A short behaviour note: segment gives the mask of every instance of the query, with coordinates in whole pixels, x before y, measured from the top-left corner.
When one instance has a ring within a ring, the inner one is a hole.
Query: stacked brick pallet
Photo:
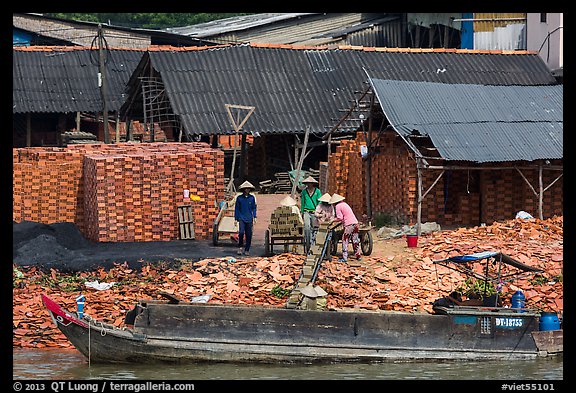
[[[410,202],[415,195],[415,184],[416,177],[412,167],[413,162],[405,151],[398,147],[393,145],[391,141],[382,140],[383,146],[378,147],[380,153],[372,157],[371,179],[371,199],[373,212],[384,212],[401,220],[405,218],[410,213],[413,208]]]
[[[221,150],[211,148],[205,143],[159,143],[130,143],[107,145],[102,144],[76,145],[56,149],[36,148],[14,149],[14,221],[30,220],[46,223],[66,221],[75,222],[86,237],[95,241],[117,242],[130,241],[163,241],[177,239],[179,235],[178,230],[177,205],[183,203],[183,189],[189,189],[191,194],[200,195],[201,201],[192,203],[195,219],[195,239],[210,239],[213,221],[218,213],[215,202],[223,198],[224,184],[223,154]],[[41,189],[41,198],[28,196],[36,194]]]
[[[24,220],[40,222],[48,224],[62,221],[76,223],[82,231],[83,218],[83,211],[82,156],[74,153],[66,154],[64,148],[47,147],[45,148],[29,148],[13,149],[13,220],[19,222]]]
[[[328,171],[329,184],[327,192],[331,194],[336,193],[345,196],[349,179],[349,159],[350,155],[347,153],[359,152],[356,142],[351,140],[343,140],[335,152],[330,155],[329,160],[329,173]]]
[[[297,206],[280,206],[275,209],[271,215],[269,227],[270,234],[273,236],[284,236],[288,237],[292,236],[296,237],[302,235],[303,227],[303,220],[299,213]]]

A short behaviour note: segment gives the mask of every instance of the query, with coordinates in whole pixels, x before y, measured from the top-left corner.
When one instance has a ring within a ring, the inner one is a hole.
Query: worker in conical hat
[[[311,176],[308,176],[306,179],[302,180],[302,183],[306,185],[310,183],[314,184],[318,184],[318,181]]]
[[[238,187],[242,192],[242,193],[236,197],[234,218],[238,223],[239,227],[238,240],[238,255],[250,255],[250,250],[253,232],[253,226],[256,221],[257,215],[257,206],[255,196],[250,192],[256,188],[249,182],[247,180]]]
[[[338,194],[333,194],[330,200],[330,204],[334,207],[335,215],[334,222],[341,222],[344,229],[342,236],[342,258],[338,260],[341,262],[347,262],[348,254],[347,250],[349,242],[351,239],[355,256],[359,260],[361,260],[361,252],[359,236],[359,228],[358,221],[351,208],[345,201],[345,197]]]
[[[315,210],[315,215],[318,221],[318,223],[331,222],[335,216],[334,211],[334,207],[329,203],[331,199],[331,195],[328,193],[324,193],[319,199],[319,203]]]
[[[318,182],[313,177],[309,176],[301,182],[307,186],[302,191],[300,196],[301,208],[304,224],[303,233],[304,231],[304,238],[305,254],[308,254],[312,244],[313,244],[318,225],[315,215],[315,209],[319,203],[318,199],[323,195],[317,186]]]
[[[303,221],[297,201],[290,196],[288,195],[280,201],[280,205],[283,207],[290,207],[291,213],[297,216],[299,222],[303,225]]]
[[[245,188],[251,189],[255,189],[255,188],[249,181],[245,181],[237,188],[240,190],[247,189]]]
[[[297,206],[297,201],[295,200],[290,196],[287,196],[281,200],[280,203],[281,206]]]

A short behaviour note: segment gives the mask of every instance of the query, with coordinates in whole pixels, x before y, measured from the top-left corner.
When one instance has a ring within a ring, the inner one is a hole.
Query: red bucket
[[[407,244],[409,248],[412,248],[417,247],[418,241],[418,236],[416,235],[407,235],[406,238]]]

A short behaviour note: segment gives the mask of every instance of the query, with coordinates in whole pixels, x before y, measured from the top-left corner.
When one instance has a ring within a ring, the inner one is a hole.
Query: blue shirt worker
[[[239,248],[237,254],[240,255],[250,255],[249,249],[250,250],[253,232],[253,226],[256,221],[257,212],[257,208],[255,196],[250,192],[256,188],[249,182],[247,180],[238,187],[241,192],[236,198],[234,219],[239,223],[238,246]]]

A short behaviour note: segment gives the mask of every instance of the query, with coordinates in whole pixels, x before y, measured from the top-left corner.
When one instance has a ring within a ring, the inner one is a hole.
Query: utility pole
[[[101,94],[101,98],[103,103],[103,115],[104,141],[106,144],[110,143],[110,139],[108,131],[108,116],[107,97],[108,93],[107,90],[106,67],[106,53],[104,49],[104,38],[103,34],[102,25],[98,23],[98,37],[99,59],[99,85]]]

